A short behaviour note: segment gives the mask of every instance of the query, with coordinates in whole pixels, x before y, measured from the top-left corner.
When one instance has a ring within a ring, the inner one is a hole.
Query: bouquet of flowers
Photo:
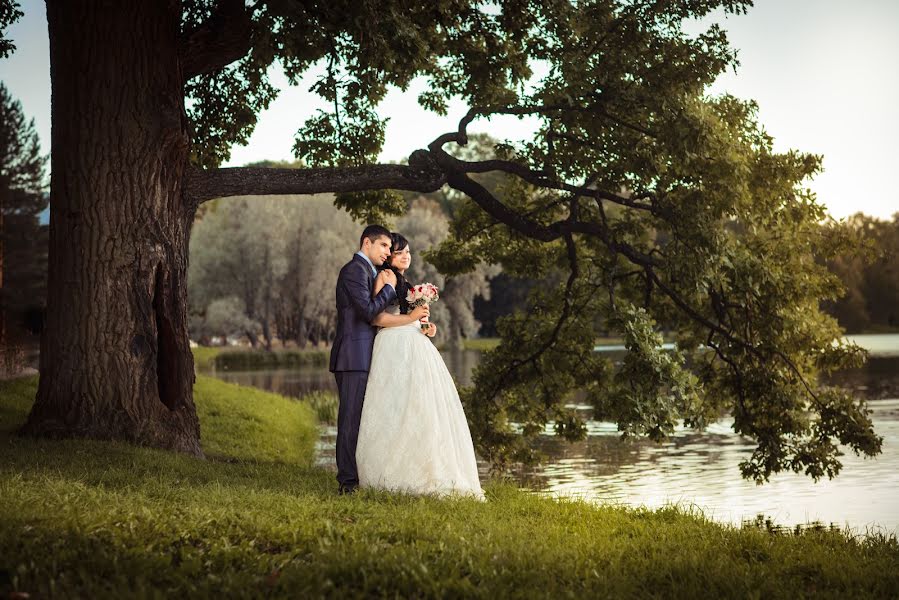
[[[414,307],[427,305],[439,299],[438,288],[430,283],[426,283],[410,287],[405,300],[409,303],[410,307]],[[428,317],[421,318],[421,329],[426,331],[429,327]]]

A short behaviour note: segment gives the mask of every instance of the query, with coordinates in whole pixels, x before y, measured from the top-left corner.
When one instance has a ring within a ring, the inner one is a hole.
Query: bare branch
[[[446,173],[446,182],[453,188],[466,194],[492,217],[524,235],[533,239],[545,242],[549,242],[573,233],[590,235],[600,238],[610,250],[621,253],[635,264],[642,266],[660,266],[660,261],[651,255],[644,253],[629,245],[614,240],[606,226],[602,224],[571,219],[562,220],[548,225],[541,224],[514,210],[510,209],[479,183],[470,178],[464,170],[466,166],[473,164],[458,160],[432,144],[430,153],[438,167]],[[579,188],[573,186],[576,192]]]
[[[210,18],[191,31],[182,34],[179,50],[181,60],[183,77],[185,81],[199,75],[217,71],[246,55],[252,47],[252,24],[251,13],[245,7],[243,0],[220,0]]]

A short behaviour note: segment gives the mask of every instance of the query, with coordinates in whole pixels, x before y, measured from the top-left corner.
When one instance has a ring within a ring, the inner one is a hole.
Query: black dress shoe
[[[340,485],[338,491],[339,495],[350,495],[355,494],[358,489],[358,485]]]

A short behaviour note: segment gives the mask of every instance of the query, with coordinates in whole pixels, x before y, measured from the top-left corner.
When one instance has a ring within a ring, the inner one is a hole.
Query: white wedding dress
[[[416,494],[461,495],[484,499],[468,424],[453,380],[441,356],[429,338],[421,333],[418,321],[407,325],[380,329],[376,337],[363,407],[356,453],[356,458],[360,487],[386,489]]]

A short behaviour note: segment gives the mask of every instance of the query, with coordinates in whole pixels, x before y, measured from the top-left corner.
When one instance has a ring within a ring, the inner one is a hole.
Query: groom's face
[[[373,241],[366,238],[363,244],[363,251],[368,257],[374,265],[379,266],[383,265],[390,255],[391,241],[387,236],[382,236]]]

